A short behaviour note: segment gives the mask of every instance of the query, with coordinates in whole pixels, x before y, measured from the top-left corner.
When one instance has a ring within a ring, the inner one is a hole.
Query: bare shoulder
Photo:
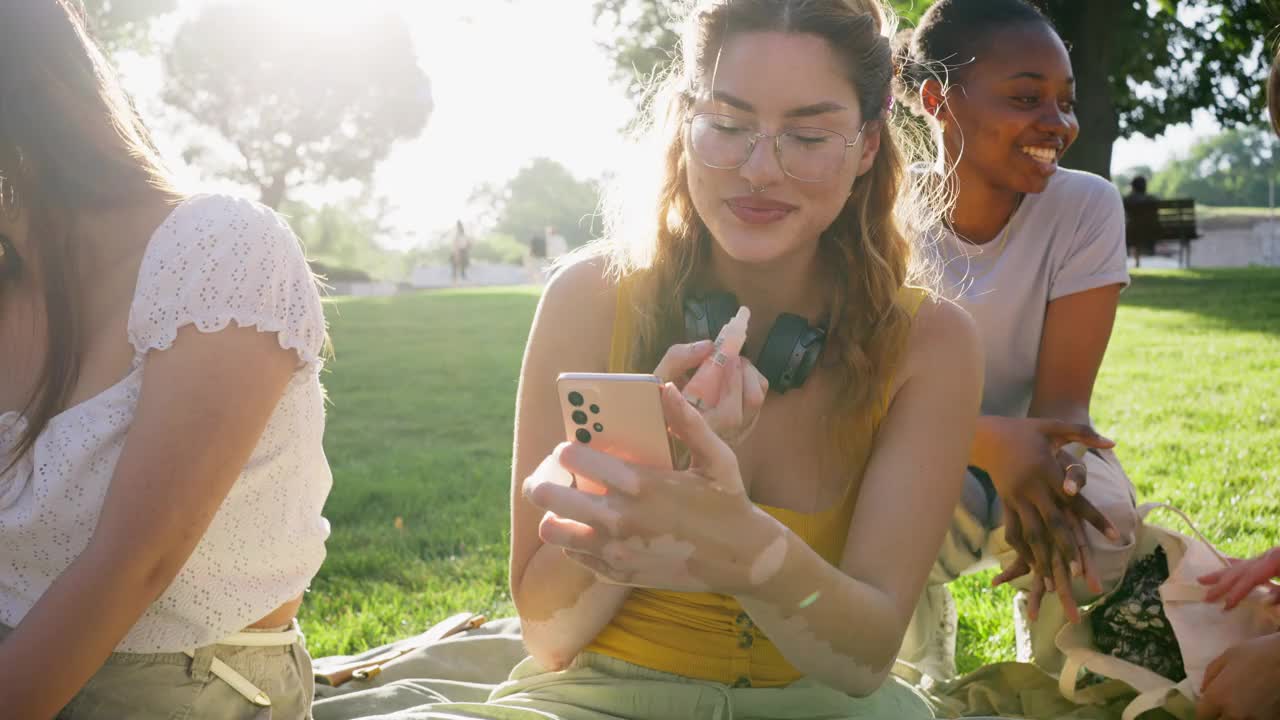
[[[549,305],[572,305],[585,304],[592,307],[581,308],[588,312],[603,312],[603,308],[596,307],[603,301],[612,306],[616,301],[618,286],[617,281],[609,274],[607,258],[597,254],[586,254],[559,269],[553,276],[545,289],[543,303]],[[609,307],[610,314],[613,308]]]
[[[970,315],[957,304],[944,298],[929,296],[924,299],[912,323],[903,357],[904,372],[900,376],[903,382],[924,374],[943,382],[981,382],[983,363],[981,343],[976,323]]]
[[[534,323],[534,332],[530,343],[547,344],[555,347],[555,354],[565,359],[591,366],[601,367],[607,364],[618,297],[618,282],[609,272],[607,259],[598,255],[585,255],[557,271],[544,290]]]

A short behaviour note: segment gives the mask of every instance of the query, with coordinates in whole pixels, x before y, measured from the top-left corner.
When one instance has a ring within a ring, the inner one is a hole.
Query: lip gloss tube
[[[699,367],[693,377],[685,387],[683,394],[686,400],[699,410],[711,409],[718,401],[724,376],[724,368],[729,358],[740,353],[745,341],[750,315],[749,309],[742,305],[734,317],[722,328],[715,341],[715,351]]]

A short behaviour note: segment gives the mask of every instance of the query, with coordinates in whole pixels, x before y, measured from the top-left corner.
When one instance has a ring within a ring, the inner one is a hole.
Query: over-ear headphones
[[[777,317],[755,362],[757,368],[768,381],[770,390],[781,393],[802,386],[817,363],[827,336],[826,328],[810,325],[805,318],[795,314],[785,313]],[[686,342],[715,338],[723,327],[737,312],[740,307],[734,295],[723,292],[714,292],[686,299],[684,305]]]

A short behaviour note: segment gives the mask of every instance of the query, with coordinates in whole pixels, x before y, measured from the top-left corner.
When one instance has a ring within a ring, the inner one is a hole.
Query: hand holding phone
[[[557,386],[567,440],[585,445],[631,463],[666,469],[673,469],[673,455],[660,395],[661,381],[654,375],[607,373],[564,373],[558,377]],[[586,478],[578,477],[575,481],[579,489],[604,494],[604,487]]]

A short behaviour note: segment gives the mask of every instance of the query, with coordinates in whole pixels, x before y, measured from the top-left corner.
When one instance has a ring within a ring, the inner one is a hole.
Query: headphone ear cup
[[[709,339],[714,340],[721,330],[733,317],[737,313],[739,306],[735,296],[729,293],[714,292],[701,296],[687,299],[684,304],[685,341],[690,343]]]
[[[803,384],[816,365],[826,338],[826,331],[820,327],[811,326],[805,318],[784,312],[775,322],[758,356],[757,368],[768,381],[770,390],[782,394]]]

